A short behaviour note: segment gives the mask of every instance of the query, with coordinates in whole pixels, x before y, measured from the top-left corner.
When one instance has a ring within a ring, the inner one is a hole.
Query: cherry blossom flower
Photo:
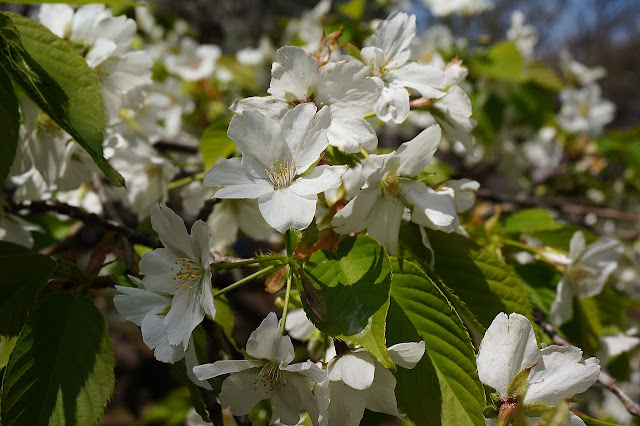
[[[374,110],[379,118],[386,122],[402,123],[409,115],[409,92],[407,88],[413,89],[426,98],[441,98],[446,93],[439,89],[445,85],[445,77],[442,71],[436,67],[408,61],[411,54],[410,45],[416,30],[415,16],[400,12],[394,12],[377,26],[371,40],[371,46],[366,47],[361,50],[361,56],[364,63],[369,66],[372,79],[383,83],[382,93],[375,105]]]
[[[195,40],[186,37],[180,40],[180,53],[167,56],[164,61],[167,70],[177,75],[186,81],[197,81],[206,78],[211,77],[216,69],[216,63],[221,54],[221,50],[218,46],[205,44],[199,45]]]
[[[159,361],[172,364],[184,358],[186,363],[187,374],[194,383],[206,389],[211,390],[211,386],[205,381],[201,381],[196,378],[192,370],[198,363],[193,337],[189,339],[186,351],[182,344],[175,345],[169,344],[169,338],[164,319],[164,314],[171,306],[173,300],[169,296],[146,290],[141,279],[129,276],[138,287],[115,286],[118,293],[114,298],[115,307],[122,316],[140,327],[145,344],[154,351],[154,356]]]
[[[330,109],[332,120],[327,132],[329,143],[348,153],[360,152],[361,148],[370,151],[377,147],[377,135],[369,123],[362,116],[370,111],[380,95],[382,84],[378,81],[368,78],[369,73],[368,68],[354,58],[328,63],[319,68],[314,58],[302,49],[294,46],[284,46],[277,51],[278,62],[274,62],[272,68],[272,78],[268,92],[272,96],[244,98],[234,103],[231,108],[235,113],[241,113],[247,109],[255,109],[274,119],[280,119],[287,110],[300,103],[312,102],[319,108],[326,105]]]
[[[453,13],[468,16],[480,13],[493,8],[494,4],[488,0],[421,0],[429,9],[434,16],[447,16]]]
[[[235,141],[243,155],[242,159],[234,158],[218,162],[204,176],[205,185],[219,187],[214,196],[220,198],[241,198],[258,199],[259,209],[268,224],[283,234],[289,228],[305,229],[312,221],[316,211],[317,193],[339,186],[346,166],[333,166],[321,165],[312,168],[328,145],[326,131],[330,123],[329,109],[325,107],[318,112],[313,104],[306,103],[299,105],[285,114],[280,121],[274,120],[257,111],[245,110],[242,116],[234,116],[229,126],[228,136]]]
[[[316,383],[326,379],[327,373],[309,360],[302,363],[290,364],[294,357],[294,348],[290,338],[281,334],[279,323],[275,314],[272,311],[252,333],[247,343],[246,352],[248,360],[224,360],[198,366],[192,370],[198,379],[205,380],[225,374],[231,374],[223,383],[219,399],[223,408],[229,407],[234,415],[245,415],[261,400],[270,399],[274,407],[272,422],[279,420],[285,424],[294,424],[298,422],[301,410],[308,412],[315,426],[318,424],[318,409],[316,399],[312,391]]]
[[[405,209],[405,204],[412,206],[411,220],[417,224],[451,233],[458,226],[458,218],[453,200],[453,189],[447,188],[437,191],[414,179],[427,165],[437,149],[441,135],[440,126],[434,125],[423,131],[411,141],[403,143],[397,150],[389,154],[373,155],[363,162],[363,171],[366,181],[359,194],[335,215],[331,223],[337,233],[344,234],[361,231],[366,228],[369,235],[375,238],[393,255],[398,252],[398,235],[401,222]]]
[[[146,289],[153,292],[172,296],[171,307],[164,318],[169,344],[174,345],[182,344],[184,352],[186,351],[192,331],[204,318],[205,313],[214,318],[216,313],[211,286],[211,274],[210,265],[214,259],[210,251],[211,243],[211,236],[205,222],[199,220],[195,222],[189,235],[186,230],[183,220],[169,208],[157,203],[151,210],[151,221],[153,229],[157,232],[164,247],[145,254],[139,262],[140,273],[144,275],[143,282]]]
[[[616,269],[623,247],[617,240],[610,238],[602,238],[587,246],[582,232],[578,231],[571,237],[568,263],[563,277],[558,284],[555,299],[550,310],[550,318],[553,323],[560,325],[570,318],[573,313],[573,301],[574,295],[581,298],[593,296],[601,292],[610,274]]]
[[[595,82],[579,89],[565,89],[560,93],[560,97],[562,104],[558,117],[558,124],[565,130],[572,132],[583,132],[592,137],[598,136],[602,131],[605,125],[612,121],[615,113],[615,106],[612,102],[601,98],[601,89]]]
[[[515,313],[508,315],[500,312],[495,318],[482,339],[477,359],[478,374],[480,381],[496,390],[499,395],[500,412],[499,417],[508,422],[532,404],[543,404],[547,406],[555,406],[579,393],[586,391],[598,378],[600,371],[600,362],[594,357],[582,361],[582,351],[577,347],[552,345],[539,350],[532,325],[526,317]],[[526,388],[523,395],[510,395],[508,390],[514,378],[525,369],[529,370]],[[564,425],[584,425],[581,419],[571,413]]]

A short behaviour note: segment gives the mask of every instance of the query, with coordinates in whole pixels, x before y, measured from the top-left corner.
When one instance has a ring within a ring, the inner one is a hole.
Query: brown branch
[[[628,395],[624,391],[619,384],[618,381],[602,369],[598,378],[599,383],[614,394],[625,406],[628,412],[637,417],[640,418],[640,405],[636,402]],[[554,344],[562,346],[571,346],[571,343],[559,335],[553,325],[549,323],[542,312],[535,310],[534,313],[534,320],[551,339]]]
[[[108,230],[113,230],[122,234],[132,242],[155,248],[162,247],[159,240],[145,233],[137,231],[117,222],[86,211],[78,207],[73,206],[54,200],[41,200],[39,201],[24,201],[13,206],[13,211],[18,211],[22,209],[27,209],[33,213],[54,212],[61,214],[80,220],[86,224],[99,227]]]

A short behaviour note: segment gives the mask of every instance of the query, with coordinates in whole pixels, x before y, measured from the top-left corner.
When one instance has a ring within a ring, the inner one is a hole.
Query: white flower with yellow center
[[[258,199],[259,210],[268,224],[283,234],[288,228],[305,229],[312,221],[316,210],[317,194],[340,185],[346,166],[330,166],[324,165],[313,167],[328,144],[326,131],[331,121],[329,109],[325,107],[317,111],[315,104],[305,103],[297,106],[285,114],[280,121],[274,120],[257,111],[247,110],[240,116],[234,116],[229,125],[228,136],[235,141],[243,156],[218,162],[205,174],[204,183],[208,186],[219,187],[215,194],[216,198],[239,198]]]
[[[558,282],[556,297],[551,307],[549,316],[552,322],[559,325],[568,320],[573,314],[573,303],[574,295],[581,298],[595,296],[601,292],[609,276],[617,267],[619,258],[623,251],[623,247],[620,242],[612,238],[602,238],[587,246],[583,233],[578,231],[571,237],[568,263],[563,278]]]
[[[318,417],[318,409],[316,399],[312,391],[316,383],[326,380],[327,373],[310,361],[290,365],[295,355],[293,345],[290,338],[282,335],[276,315],[272,312],[264,319],[259,327],[253,331],[247,343],[246,350],[249,360],[224,360],[213,363],[196,366],[193,371],[198,379],[205,380],[225,374],[231,374],[223,383],[219,399],[223,408],[229,407],[233,415],[245,415],[261,400],[270,399],[274,406],[272,422],[278,419],[285,424],[297,424],[301,410],[307,411],[316,426]]]
[[[411,220],[417,224],[451,233],[458,226],[458,218],[453,200],[453,189],[447,188],[437,191],[414,179],[427,165],[437,149],[441,136],[441,130],[437,124],[423,131],[411,141],[403,143],[393,154],[373,155],[363,162],[363,175],[367,179],[359,194],[335,215],[331,223],[337,233],[344,234],[359,232],[366,228],[369,235],[375,238],[394,256],[398,250],[398,234],[406,204],[412,207]]]
[[[369,66],[371,78],[375,80],[380,80],[384,85],[381,95],[373,109],[381,120],[388,122],[401,123],[408,117],[410,92],[406,88],[415,90],[422,96],[426,98],[439,98],[445,95],[444,91],[438,89],[445,85],[445,76],[442,70],[430,65],[426,65],[415,62],[407,62],[411,56],[410,45],[415,35],[416,25],[415,16],[400,12],[395,12],[378,25],[372,37],[372,46],[366,47],[361,50],[361,56],[364,63]]]
[[[151,220],[153,229],[157,232],[164,247],[145,254],[139,262],[140,273],[144,276],[143,282],[146,289],[155,293],[172,295],[171,306],[164,319],[169,345],[181,345],[186,352],[193,329],[203,320],[205,313],[214,318],[216,310],[212,294],[210,265],[214,259],[210,251],[211,237],[207,224],[199,219],[193,224],[191,236],[187,233],[183,220],[169,208],[157,203],[151,210]]]

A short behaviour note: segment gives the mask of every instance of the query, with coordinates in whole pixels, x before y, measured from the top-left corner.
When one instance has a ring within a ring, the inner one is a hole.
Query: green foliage
[[[517,233],[538,231],[547,230],[554,230],[560,228],[561,226],[555,222],[555,221],[548,212],[542,209],[534,208],[536,209],[527,209],[514,214],[507,219],[504,225],[500,230],[505,233]]]
[[[553,230],[543,230],[532,232],[532,236],[543,243],[543,244],[552,248],[567,252],[569,251],[570,241],[575,232],[579,231],[583,232],[587,245],[597,240],[597,236],[591,232],[574,225],[562,225],[561,227]]]
[[[306,299],[302,297],[304,309],[320,331],[351,343],[362,345],[384,365],[388,367],[393,365],[387,354],[385,339],[385,322],[389,301],[389,293],[391,281],[391,267],[388,256],[380,244],[371,237],[361,235],[343,239],[336,251],[320,250],[312,255],[304,270],[304,275],[318,291],[325,302],[327,313],[326,317],[322,319],[317,318],[307,304]]]
[[[528,65],[527,73],[527,77],[530,82],[552,91],[557,92],[563,89],[564,85],[562,81],[552,68],[542,62],[535,61]]]
[[[561,331],[566,335],[567,339],[580,348],[587,354],[594,355],[600,346],[600,342],[602,335],[602,327],[596,302],[593,298],[580,298],[574,297],[573,304],[573,315],[571,319],[561,327]]]
[[[48,296],[35,310],[24,327],[9,360],[4,378],[1,411],[4,425],[26,424],[35,426],[42,425],[96,424],[105,408],[114,387],[114,358],[107,326],[102,316],[90,299],[63,293],[55,293]]]
[[[228,121],[220,119],[216,121],[207,127],[200,138],[200,151],[204,159],[205,169],[210,169],[220,158],[227,158],[232,155],[236,148],[235,142],[228,137],[227,134]]]
[[[19,139],[20,115],[18,101],[13,90],[13,86],[10,79],[0,64],[0,99],[3,99],[0,103],[0,126],[3,130],[4,135],[3,140],[0,144],[0,183],[3,183],[9,173],[16,153]]]
[[[484,57],[478,58],[474,58],[471,63],[470,72],[476,72],[482,75],[499,80],[512,81],[520,81],[523,77],[523,67],[524,61],[522,55],[515,44],[510,41],[503,41],[494,45],[489,49]]]
[[[46,256],[37,253],[25,252],[16,253],[4,252],[0,256],[0,268],[3,272],[3,278],[0,282],[0,369],[6,365],[17,338],[35,304],[40,291],[47,283],[56,266],[55,262]]]
[[[0,26],[4,41],[2,50],[9,49],[10,57],[3,59],[5,67],[11,70],[12,75],[31,97],[51,118],[74,138],[90,155],[111,183],[116,186],[124,186],[124,180],[120,174],[107,163],[102,154],[103,133],[105,126],[105,118],[102,97],[98,80],[96,76],[83,59],[71,46],[37,22],[17,14],[7,13],[0,18]],[[4,34],[10,34],[11,38],[7,38]]]
[[[365,10],[366,2],[365,0],[350,0],[347,2],[342,4],[337,7],[338,11],[350,18],[351,20],[356,21],[361,20]]]
[[[557,283],[562,276],[547,264],[542,262],[535,262],[521,265],[514,265],[514,270],[525,285],[529,297],[534,305],[542,312],[547,316],[551,306],[555,297]]]
[[[526,316],[531,320],[532,314],[530,303],[525,287],[510,267],[505,264],[494,254],[468,238],[454,233],[448,234],[438,231],[428,230],[428,235],[432,246],[436,254],[435,271],[476,316],[482,325],[487,328],[499,312],[516,312]]]
[[[396,394],[401,411],[406,412],[416,425],[484,425],[482,411],[485,404],[483,388],[477,377],[473,345],[461,320],[449,302],[430,278],[414,264],[399,259],[392,261],[393,275],[391,290],[391,306],[389,310],[387,334],[389,344],[424,340],[426,344],[426,354],[413,370],[398,368],[395,374],[397,379]]]

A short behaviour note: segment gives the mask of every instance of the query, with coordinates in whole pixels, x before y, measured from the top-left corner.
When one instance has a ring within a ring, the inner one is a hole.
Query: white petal
[[[343,235],[355,232],[359,232],[366,228],[368,222],[368,218],[377,201],[380,197],[380,192],[378,188],[368,188],[360,191],[358,195],[352,200],[341,210],[336,213],[331,222],[335,232]]]
[[[226,374],[234,373],[257,367],[261,367],[264,365],[264,361],[248,360],[221,360],[214,363],[199,365],[193,367],[193,372],[198,379],[203,380],[211,379],[211,378]]]
[[[277,98],[288,101],[308,99],[312,94],[311,87],[319,75],[318,67],[316,61],[305,51],[299,47],[293,46],[285,46],[277,50],[278,62],[275,62],[272,67],[272,77],[270,86],[267,92]]]
[[[104,39],[98,39],[94,45],[90,49],[87,54],[86,59],[87,64],[90,68],[94,68],[101,64],[115,52],[117,45],[113,41]]]
[[[453,191],[449,189],[445,190],[436,191],[421,182],[415,181],[403,181],[401,185],[402,191],[407,200],[413,205],[412,220],[414,222],[432,229],[441,230],[445,232],[452,232],[458,224],[458,218],[453,199]]]
[[[216,247],[226,247],[234,243],[237,237],[238,225],[236,219],[236,213],[232,203],[236,203],[239,201],[224,201],[215,205],[213,210],[207,220],[208,227],[213,237],[212,241],[212,245]]]
[[[151,74],[151,68],[153,64],[153,60],[149,53],[145,51],[132,51],[126,53],[119,57],[111,57],[101,64],[99,68],[103,76],[101,80],[103,84],[113,91],[120,94],[124,94],[136,88],[152,84]]]
[[[327,133],[329,144],[337,147],[344,152],[349,153],[359,153],[363,147],[367,151],[373,151],[377,146],[378,142],[377,135],[369,123],[356,110],[349,108],[339,108],[334,105],[331,106],[332,121]]]
[[[159,361],[172,364],[181,359],[185,356],[185,351],[182,345],[172,345],[169,343],[167,330],[164,324],[164,317],[153,314],[145,317],[142,323],[141,329],[144,343],[151,349],[154,350],[154,356]]]
[[[175,292],[171,307],[165,318],[165,324],[169,337],[169,342],[173,345],[177,345],[181,343],[186,351],[191,334],[195,327],[204,319],[204,310],[200,303],[199,294],[196,289],[196,285],[194,282],[194,289],[190,289],[186,284]]]
[[[508,316],[504,313],[499,313],[486,331],[481,343],[477,359],[477,366],[479,378],[482,383],[496,389],[501,396],[506,396],[509,383],[520,371],[531,366],[540,360],[540,355],[532,325],[527,318],[519,314],[514,313]]]
[[[415,35],[416,27],[416,19],[415,15],[408,15],[405,13],[395,11],[379,24],[376,29],[372,38],[372,44],[382,49],[385,53],[385,57],[389,60],[401,66],[410,57],[410,43]]]
[[[218,198],[248,198],[253,199],[273,190],[273,186],[269,181],[253,177],[249,175],[242,165],[242,160],[239,158],[232,158],[219,161],[205,174],[203,181],[204,185],[216,187],[221,186],[214,195]]]
[[[546,347],[540,351],[541,358],[529,375],[527,392],[525,396],[524,403],[539,402],[555,406],[564,400],[587,390],[597,379],[600,373],[600,365],[598,360],[592,357],[582,361],[582,352],[579,348],[572,346],[554,346]]]
[[[246,346],[246,350],[249,355],[255,358],[259,359],[275,361],[281,364],[288,364],[294,359],[294,349],[290,337],[281,335],[278,320],[275,313],[271,312],[261,323],[259,327],[252,332]]]
[[[567,284],[564,279],[563,279],[558,282],[555,298],[550,309],[549,318],[552,323],[557,325],[561,325],[573,316],[573,311],[574,295],[573,287]]]
[[[322,153],[328,145],[326,131],[331,123],[331,114],[328,108],[324,107],[318,111],[314,103],[302,103],[286,113],[283,117],[280,123],[282,133],[290,149],[296,168],[296,174],[304,173],[309,167],[317,161]]]
[[[301,230],[307,228],[313,219],[316,209],[317,195],[300,196],[293,192],[288,188],[282,188],[264,195],[258,199],[260,211],[268,224],[280,232],[283,233],[291,227]]]
[[[457,85],[450,88],[448,94],[435,102],[434,106],[437,111],[434,111],[434,117],[441,126],[444,132],[451,141],[460,141],[464,146],[467,152],[471,154],[473,151],[473,142],[470,133],[476,125],[476,121],[470,118],[472,113],[471,102],[467,94]]]
[[[286,373],[286,386],[273,391],[271,397],[271,401],[274,405],[274,409],[271,420],[273,422],[279,418],[282,424],[294,425],[299,422],[301,410],[307,411],[312,419],[318,417],[318,411],[315,397],[312,392],[314,382],[303,376],[295,373],[289,374]]]
[[[259,370],[254,369],[243,371],[233,374],[224,380],[219,397],[220,402],[223,408],[230,408],[232,414],[239,416],[246,415],[260,400],[271,398],[271,392],[268,387],[259,386],[255,387],[254,382],[259,376]]]
[[[272,96],[259,97],[250,97],[241,99],[234,102],[229,109],[233,112],[241,115],[246,110],[252,109],[257,110],[269,117],[277,121],[279,121],[289,108],[288,104],[285,102]]]
[[[145,275],[143,280],[145,288],[151,291],[159,293],[164,293],[172,295],[176,292],[177,280],[172,279],[176,276],[176,272],[169,269],[174,266],[178,256],[169,249],[165,248],[161,248],[144,254],[138,265],[141,274]]]
[[[586,241],[584,235],[581,231],[576,231],[572,236],[570,243],[569,257],[574,261],[578,259],[578,258],[586,248]]]
[[[275,165],[276,161],[282,161],[285,157],[292,158],[292,154],[280,130],[280,124],[276,121],[255,110],[245,110],[242,116],[235,115],[230,122],[227,133],[229,137],[235,141],[243,155],[242,162],[243,167],[254,177],[266,177],[265,169],[269,170]]]
[[[114,303],[117,310],[123,317],[141,327],[144,317],[150,313],[155,314],[162,312],[171,302],[171,298],[140,288],[118,286],[114,286],[119,293],[114,298]]]
[[[262,216],[259,209],[257,200],[245,200],[237,203],[236,208],[236,219],[240,230],[246,235],[258,240],[267,240],[273,233],[273,228],[268,225]]]
[[[317,166],[308,174],[295,180],[290,186],[289,189],[293,192],[301,196],[307,196],[314,195],[332,188],[336,188],[340,186],[342,176],[346,170],[347,166],[333,166],[323,165],[321,166]]]
[[[412,177],[416,176],[424,170],[433,157],[439,145],[441,138],[441,130],[439,125],[433,125],[419,133],[413,140],[403,143],[397,150],[397,155],[400,159],[401,163],[398,169],[398,174],[402,176]]]
[[[105,11],[105,4],[89,4],[80,7],[77,9],[73,19],[70,39],[85,39],[91,43],[94,39],[96,33],[94,32],[96,23],[101,19],[111,16],[110,11]]]
[[[351,351],[336,359],[328,368],[328,377],[330,381],[342,381],[353,389],[362,390],[369,388],[372,384],[374,380],[375,370],[375,365],[372,357],[367,351],[359,351],[355,352]]]
[[[399,200],[393,197],[380,197],[376,203],[369,216],[367,224],[367,233],[371,236],[378,240],[389,253],[391,255],[396,255],[398,252],[398,236],[402,218],[405,208],[403,203]]]
[[[42,4],[38,12],[38,21],[50,30],[54,34],[60,38],[64,38],[66,33],[70,30],[69,26],[73,17],[74,11],[68,4]]]
[[[395,364],[405,368],[413,369],[422,358],[425,352],[425,344],[424,340],[419,342],[398,343],[388,348],[388,352],[389,356]]]
[[[185,353],[185,363],[187,375],[192,382],[197,385],[207,390],[212,390],[211,386],[208,382],[198,379],[194,374],[193,370],[199,363],[196,352],[194,342],[192,337],[189,342],[187,350]]]
[[[168,207],[161,204],[155,204],[151,210],[151,221],[153,229],[157,232],[161,241],[165,247],[180,257],[185,257],[191,259],[197,259],[198,257],[194,251],[192,246],[190,237],[187,233],[183,219]]]
[[[401,123],[408,117],[409,109],[409,95],[406,89],[401,86],[389,86],[385,84],[380,97],[373,108],[376,114],[382,121],[387,122],[391,121],[397,124]]]
[[[317,365],[310,360],[300,363],[289,365],[281,368],[281,370],[294,373],[301,373],[307,376],[312,379],[316,382],[321,382],[327,379],[327,371],[322,369]]]
[[[446,83],[446,78],[444,72],[434,66],[421,64],[414,62],[409,62],[398,68],[393,73],[395,83],[418,91],[420,95],[426,98],[441,98],[447,93],[437,88],[443,88]]]
[[[376,362],[375,378],[372,385],[364,391],[366,402],[366,408],[372,411],[386,413],[398,417],[402,417],[398,410],[395,394],[396,380],[392,373],[380,364]]]
[[[321,103],[332,107],[347,108],[354,110],[360,116],[372,110],[373,106],[378,98],[382,87],[381,79],[372,79],[368,78],[370,71],[362,62],[354,59],[337,62],[330,62],[320,68],[321,79],[317,89],[317,101]]]
[[[365,406],[366,402],[364,392],[353,389],[345,384],[341,381],[330,381],[328,385],[330,394],[330,399],[328,413],[328,418],[332,425],[339,424],[342,426],[358,426],[364,414]]]
[[[286,322],[286,330],[291,337],[298,340],[303,340],[308,337],[317,330],[313,324],[308,318],[304,310],[300,308],[289,311]]]

